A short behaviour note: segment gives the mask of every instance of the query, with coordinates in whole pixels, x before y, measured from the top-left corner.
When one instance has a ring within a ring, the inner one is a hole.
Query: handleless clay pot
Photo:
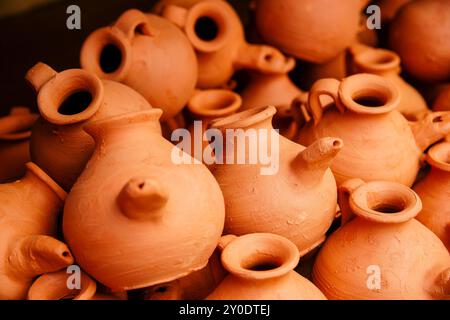
[[[390,27],[389,42],[391,48],[398,53],[401,58],[404,69],[415,78],[425,81],[442,81],[450,79],[450,40],[450,2],[447,0],[413,0],[403,6],[393,20]]]
[[[14,107],[8,116],[0,118],[0,160],[1,164],[0,169],[0,183],[10,182],[20,178],[25,174],[26,169],[25,164],[30,161],[29,148],[29,141],[31,134],[31,128],[39,115],[31,113],[28,108],[20,107]]]
[[[272,127],[272,119],[277,110],[273,107],[262,107],[245,111],[213,122],[210,127],[218,129],[226,136],[229,129],[234,129],[234,137],[231,141],[227,140],[222,164],[217,163],[212,170],[224,194],[226,210],[225,233],[239,235],[262,232],[273,233],[286,237],[296,245],[303,255],[315,248],[325,239],[325,235],[334,218],[337,200],[336,183],[329,167],[336,155],[342,147],[342,140],[334,138],[322,138],[308,148],[293,142],[278,134]],[[258,156],[262,152],[271,162]],[[244,132],[239,139],[238,131]],[[231,165],[229,159],[234,160]]]
[[[33,163],[26,163],[27,172],[22,179],[10,184],[0,184],[0,256],[2,262],[0,266],[0,299],[24,299],[33,280],[38,275],[59,270],[73,263],[73,259],[66,245],[54,238],[57,232],[57,218],[60,210],[62,209],[66,194],[55,182]]]
[[[27,72],[26,78],[33,86],[37,93],[37,101],[41,117],[33,127],[30,145],[31,158],[59,184],[68,191],[82,171],[86,163],[90,158],[94,148],[94,141],[82,128],[86,123],[111,116],[134,111],[147,110],[152,108],[147,101],[134,90],[120,83],[101,79],[85,70],[75,69],[68,70],[58,73],[43,63],[39,63]]]
[[[84,128],[95,139],[96,147],[91,159],[69,194],[64,210],[63,225],[64,235],[79,265],[91,276],[106,286],[117,291],[138,289],[175,280],[205,267],[221,236],[224,222],[224,202],[219,186],[207,168],[201,164],[180,164],[175,161],[173,154],[181,151],[161,136],[159,121],[162,112],[159,108],[109,118],[91,123]],[[193,159],[184,154],[185,158],[194,163]]]
[[[450,293],[450,255],[439,238],[414,218],[420,211],[422,207],[420,199],[417,194],[407,187],[398,183],[377,181],[366,183],[358,179],[346,181],[339,189],[339,202],[342,212],[343,226],[328,238],[318,256],[313,269],[313,281],[328,299],[412,299],[439,299],[448,298]]]
[[[416,218],[436,234],[440,238],[450,252],[450,143],[446,142],[434,146],[428,151],[427,160],[432,168],[430,173],[413,188],[421,198],[423,205],[423,210]]]
[[[223,250],[221,260],[224,267],[230,273],[207,299],[212,300],[326,300],[324,296],[311,282],[294,271],[299,261],[299,253],[295,245],[287,239],[277,235],[264,233],[245,235],[230,241]]]
[[[426,117],[416,122],[408,122],[405,117],[396,110],[400,101],[400,93],[398,89],[390,80],[377,75],[365,74],[358,74],[346,78],[341,82],[334,79],[323,79],[316,82],[310,90],[308,103],[304,117],[310,120],[308,124],[301,129],[299,135],[299,142],[307,146],[322,137],[333,136],[341,138],[344,142],[345,146],[336,158],[331,167],[339,185],[350,178],[361,178],[367,181],[382,180],[398,182],[411,186],[415,180],[420,167],[420,161],[424,150],[450,132],[450,112],[429,113]],[[320,99],[324,96],[329,96],[333,98],[335,104],[323,104]]]
[[[214,88],[223,86],[230,80],[235,71],[242,69],[257,70],[261,72],[279,72],[285,70],[287,64],[292,63],[293,59],[287,58],[276,49],[270,46],[249,44],[245,40],[244,30],[239,17],[230,4],[222,0],[193,0],[185,1],[175,1],[163,2],[159,7],[162,16],[177,24],[184,32],[196,50],[199,67],[199,76],[197,86],[201,88]]]
[[[167,120],[180,112],[193,94],[197,80],[198,69],[194,50],[186,37],[175,25],[164,19],[152,14],[145,14],[139,10],[131,9],[122,14],[113,26],[101,28],[90,35],[84,43],[81,52],[81,64],[84,69],[97,75],[101,78],[120,82],[136,90],[154,107],[164,109],[162,120]]]

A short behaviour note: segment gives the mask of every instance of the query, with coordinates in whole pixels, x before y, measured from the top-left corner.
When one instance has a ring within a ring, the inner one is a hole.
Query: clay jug
[[[416,193],[406,186],[393,182],[377,181],[365,183],[357,178],[346,182],[339,187],[339,202],[342,213],[342,227],[333,233],[327,240],[319,253],[313,269],[313,283],[330,299],[371,299],[395,300],[438,299],[447,298],[450,293],[450,255],[438,237],[414,218],[420,211],[422,207],[420,199]]]
[[[226,215],[225,226],[225,234],[245,235],[251,233],[273,233],[286,237],[296,245],[303,256],[324,241],[326,233],[334,218],[337,200],[336,183],[329,166],[342,147],[342,140],[334,138],[323,138],[306,148],[281,136],[273,129],[272,122],[276,109],[271,106],[247,110],[225,118],[215,120],[211,125],[228,136],[227,131],[234,129],[232,139],[226,139],[226,148],[221,152],[216,152],[216,163],[212,171],[222,189],[225,200]]]
[[[322,137],[333,136],[341,138],[345,145],[333,163],[331,168],[339,185],[350,178],[360,178],[367,181],[382,180],[398,182],[411,186],[415,180],[420,167],[420,160],[424,151],[433,143],[443,138],[450,130],[450,112],[429,113],[425,118],[415,122],[408,122],[405,117],[396,110],[400,101],[400,93],[398,89],[390,80],[377,75],[367,74],[358,74],[346,78],[341,82],[334,79],[323,79],[316,82],[309,92],[308,104],[303,110],[305,119],[309,119],[309,123],[300,130],[299,137],[299,142],[307,146]],[[320,100],[322,96],[331,96],[336,103],[324,104]]]
[[[353,55],[352,58],[356,73],[367,73],[380,75],[391,80],[396,85],[400,92],[400,100],[397,110],[405,116],[409,120],[417,120],[422,118],[430,112],[425,101],[421,94],[412,86],[402,79],[400,75],[401,70],[399,57],[395,52],[383,49],[378,49],[367,47],[368,46],[357,45],[352,48]]]
[[[304,60],[316,63],[324,63],[333,58],[352,44],[359,30],[360,13],[365,4],[358,0],[349,0],[344,3],[331,0],[256,0],[256,23],[259,34],[267,43],[276,47],[282,51]]]
[[[68,191],[82,171],[86,163],[90,158],[94,148],[94,140],[81,129],[86,123],[111,116],[139,110],[146,110],[151,108],[147,101],[134,90],[120,83],[107,80],[101,80],[93,74],[81,69],[72,69],[58,73],[43,63],[38,63],[27,73],[26,78],[32,85],[37,93],[37,102],[41,116],[33,127],[30,145],[31,159],[42,168],[60,185]]]
[[[194,160],[186,154],[181,155],[183,161],[190,159],[189,163],[177,161],[180,150],[161,136],[159,121],[162,110],[153,109],[113,117],[88,124],[84,129],[95,139],[96,147],[92,157],[68,196],[64,210],[63,225],[64,235],[79,265],[90,275],[105,286],[117,291],[138,289],[175,280],[205,267],[221,236],[224,222],[224,202],[219,186],[207,168],[201,164],[194,164]]]
[[[414,188],[422,200],[423,205],[423,209],[417,217],[417,219],[430,229],[440,238],[450,252],[450,142],[444,142],[434,146],[428,151],[427,160],[431,166],[431,170],[426,177],[417,184]]]
[[[177,24],[184,32],[196,50],[199,67],[198,87],[203,89],[220,87],[226,84],[231,78],[235,71],[242,69],[256,70],[262,72],[279,72],[284,70],[286,63],[292,58],[287,58],[276,49],[270,46],[250,44],[245,41],[244,29],[239,17],[231,5],[222,0],[194,0],[186,1],[180,0],[162,4],[162,16]]]
[[[413,0],[403,6],[391,23],[389,35],[389,42],[390,46],[401,58],[403,67],[406,71],[418,80],[433,82],[434,81],[444,81],[450,79],[450,40],[450,3],[448,0]]]
[[[0,254],[2,263],[0,267],[0,299],[24,299],[33,280],[38,275],[59,270],[73,263],[73,258],[66,245],[55,238],[57,231],[57,220],[59,212],[62,209],[66,194],[55,182],[33,163],[26,163],[26,175],[15,183],[0,184]]]
[[[167,20],[152,14],[145,14],[140,11],[134,9],[124,12],[112,26],[101,28],[92,33],[84,42],[81,52],[81,66],[88,71],[96,74],[101,78],[120,82],[136,90],[154,107],[164,109],[162,120],[167,120],[179,113],[184,107],[194,92],[198,73],[197,62],[194,50],[185,36],[179,29]]]
[[[26,169],[25,164],[30,161],[29,148],[29,141],[31,134],[31,127],[38,117],[39,115],[31,113],[29,109],[24,107],[14,107],[8,116],[0,118],[0,161],[2,165],[0,167],[0,183],[10,182],[20,178],[25,174]]]
[[[248,234],[228,241],[221,255],[221,260],[224,267],[230,274],[226,277],[207,299],[212,300],[327,300],[324,296],[311,282],[294,271],[299,261],[300,255],[295,245],[286,238],[274,234],[262,233]]]

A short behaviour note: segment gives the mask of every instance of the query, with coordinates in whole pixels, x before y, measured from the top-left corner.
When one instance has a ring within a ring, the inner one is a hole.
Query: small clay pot
[[[328,299],[351,300],[356,299],[371,300],[376,299],[391,300],[444,299],[450,296],[450,257],[449,253],[439,238],[414,218],[420,211],[422,207],[419,196],[406,186],[397,183],[381,181],[365,183],[357,178],[346,182],[339,189],[339,202],[342,214],[342,227],[333,233],[327,240],[319,253],[313,269],[313,281]]]
[[[37,276],[44,273],[57,271],[73,263],[73,258],[66,245],[54,238],[57,233],[57,223],[58,215],[63,206],[66,194],[52,179],[33,163],[26,163],[27,172],[23,178],[13,183],[0,184],[0,258],[2,262],[0,266],[0,299],[24,299],[33,280]]]
[[[221,259],[224,268],[230,273],[206,299],[211,300],[326,300],[325,296],[308,280],[294,271],[299,261],[300,255],[295,245],[287,239],[274,234],[260,233],[241,236],[229,241],[222,252]]]
[[[421,198],[423,205],[423,209],[416,218],[435,233],[442,241],[450,252],[450,207],[449,203],[450,187],[450,142],[444,142],[432,147],[428,152],[427,157],[427,161],[431,166],[431,172],[413,188]]]
[[[128,112],[152,109],[145,99],[134,90],[117,82],[106,80],[101,80],[93,74],[81,69],[72,69],[58,73],[48,66],[42,63],[38,63],[27,73],[26,78],[32,85],[37,93],[37,101],[41,117],[33,127],[30,145],[31,159],[42,168],[60,185],[66,190],[69,190],[80,174],[92,154],[94,147],[94,140],[81,128],[86,124],[92,121]]]
[[[10,182],[20,178],[25,174],[26,169],[25,164],[30,161],[29,148],[29,141],[31,134],[31,128],[39,115],[31,113],[29,109],[24,107],[14,107],[8,116],[0,118],[0,161],[2,164],[0,167],[0,183]]]
[[[245,40],[244,30],[239,17],[231,5],[222,0],[193,0],[187,1],[180,0],[176,1],[163,1],[158,8],[162,16],[177,24],[185,33],[196,51],[199,67],[198,87],[204,89],[221,87],[226,84],[237,70],[246,69],[256,70],[262,72],[281,72],[292,66],[293,58],[287,58],[278,50],[270,46],[249,44]]]

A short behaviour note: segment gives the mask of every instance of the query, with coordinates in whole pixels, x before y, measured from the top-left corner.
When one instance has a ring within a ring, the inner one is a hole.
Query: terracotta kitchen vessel
[[[101,80],[93,74],[81,69],[72,69],[58,73],[48,66],[42,63],[38,63],[27,73],[26,78],[32,85],[37,93],[37,101],[41,117],[33,127],[30,145],[31,159],[42,168],[59,184],[68,191],[82,171],[86,163],[90,158],[94,148],[94,141],[82,128],[86,123],[116,115],[134,111],[147,110],[151,108],[147,101],[134,90],[120,83],[107,80]]]
[[[292,58],[287,58],[276,49],[270,46],[250,44],[245,41],[244,29],[239,17],[231,5],[222,0],[180,0],[161,3],[158,8],[162,16],[177,24],[184,32],[196,50],[199,67],[198,87],[203,89],[220,87],[226,84],[231,78],[235,71],[242,69],[256,70],[262,72],[282,72],[285,68],[286,64],[294,62]]]
[[[449,253],[439,238],[414,218],[420,211],[422,207],[420,199],[416,193],[406,186],[393,182],[377,181],[365,183],[357,178],[346,182],[339,187],[339,202],[342,213],[342,226],[329,237],[319,253],[313,269],[313,281],[328,299],[401,300],[441,299],[448,298],[450,293],[450,257]]]
[[[272,119],[276,111],[274,106],[247,110],[212,122],[211,127],[225,132],[229,129],[241,129],[243,133],[240,138],[227,139],[224,153],[216,153],[217,163],[212,170],[224,194],[226,211],[225,234],[243,235],[251,233],[273,233],[286,237],[296,245],[303,255],[315,248],[325,239],[325,235],[334,218],[336,206],[336,183],[329,166],[342,147],[342,140],[335,138],[323,138],[306,148],[281,136],[273,129]],[[240,139],[245,135],[251,138]]]
[[[258,234],[250,234],[235,238],[226,245],[221,256],[222,264],[230,274],[226,277],[207,299],[212,300],[327,300],[324,296],[311,282],[294,271],[299,261],[299,253],[295,245],[287,239],[274,234],[260,233]]]
[[[339,185],[350,178],[361,178],[367,181],[382,180],[397,182],[410,186],[414,183],[420,167],[420,161],[424,152],[430,145],[444,137],[450,130],[450,112],[444,112],[430,113],[420,121],[410,122],[396,110],[401,100],[399,89],[389,80],[378,75],[364,74],[358,74],[349,77],[340,82],[334,79],[323,79],[316,82],[310,90],[308,104],[303,110],[305,119],[310,120],[308,124],[301,129],[299,135],[299,142],[306,146],[323,137],[332,136],[341,138],[344,142],[345,146],[336,158],[331,167]],[[320,98],[326,96],[331,96],[336,103],[328,104],[322,104]]]
[[[0,169],[0,183],[10,182],[20,178],[25,174],[26,169],[25,164],[30,161],[29,148],[29,141],[31,134],[31,128],[39,115],[31,113],[29,109],[24,107],[14,107],[8,116],[0,118],[0,160],[1,164]]]
[[[87,38],[83,45],[81,52],[81,64],[84,69],[95,74],[101,78],[120,82],[136,90],[154,107],[164,109],[162,120],[167,120],[179,113],[184,107],[194,92],[198,73],[197,62],[194,50],[185,35],[172,23],[162,18],[152,14],[146,14],[133,8],[123,13],[115,23],[111,26],[98,29]]]
[[[162,110],[153,109],[145,111],[131,113],[93,122],[85,126],[85,130],[94,138],[96,145],[92,158],[70,192],[64,209],[63,230],[66,239],[79,265],[96,280],[115,291],[139,289],[175,280],[205,267],[221,236],[224,222],[224,200],[217,182],[205,166],[196,163],[186,154],[182,154],[191,164],[179,163],[175,156],[180,150],[161,136],[159,121]]]
[[[444,142],[434,146],[428,151],[427,160],[432,167],[430,173],[413,188],[421,198],[423,205],[423,209],[417,217],[417,219],[430,229],[440,238],[450,252],[450,142]]]
[[[59,212],[62,209],[66,194],[55,182],[33,163],[26,163],[27,172],[22,179],[15,182],[0,185],[0,255],[2,263],[0,267],[0,299],[24,299],[33,280],[38,275],[59,270],[73,263],[73,258],[66,245],[55,238],[57,231],[57,220]]]
[[[432,82],[437,81],[444,81],[450,79],[450,40],[450,2],[447,0],[413,0],[404,5],[394,18],[390,26],[389,41],[390,47],[397,52],[401,59],[404,69],[415,78],[419,80]]]

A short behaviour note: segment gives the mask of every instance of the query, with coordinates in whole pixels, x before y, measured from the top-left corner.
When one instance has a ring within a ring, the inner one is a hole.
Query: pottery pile
[[[286,0],[255,0],[249,9],[250,23],[245,27],[235,9],[225,0],[161,0],[150,13],[130,8],[112,23],[93,32],[83,42],[80,55],[81,69],[56,70],[40,61],[24,75],[36,94],[37,114],[24,107],[14,107],[0,122],[0,299],[65,299],[88,300],[118,299],[177,300],[290,299],[299,300],[349,299],[450,299],[450,84],[450,7],[449,0],[374,1]],[[369,29],[366,8],[370,5],[380,9],[381,30]],[[214,148],[230,132],[241,132],[223,143],[223,149]],[[254,148],[264,148],[266,158],[254,157]],[[295,64],[309,68],[304,74]]]

